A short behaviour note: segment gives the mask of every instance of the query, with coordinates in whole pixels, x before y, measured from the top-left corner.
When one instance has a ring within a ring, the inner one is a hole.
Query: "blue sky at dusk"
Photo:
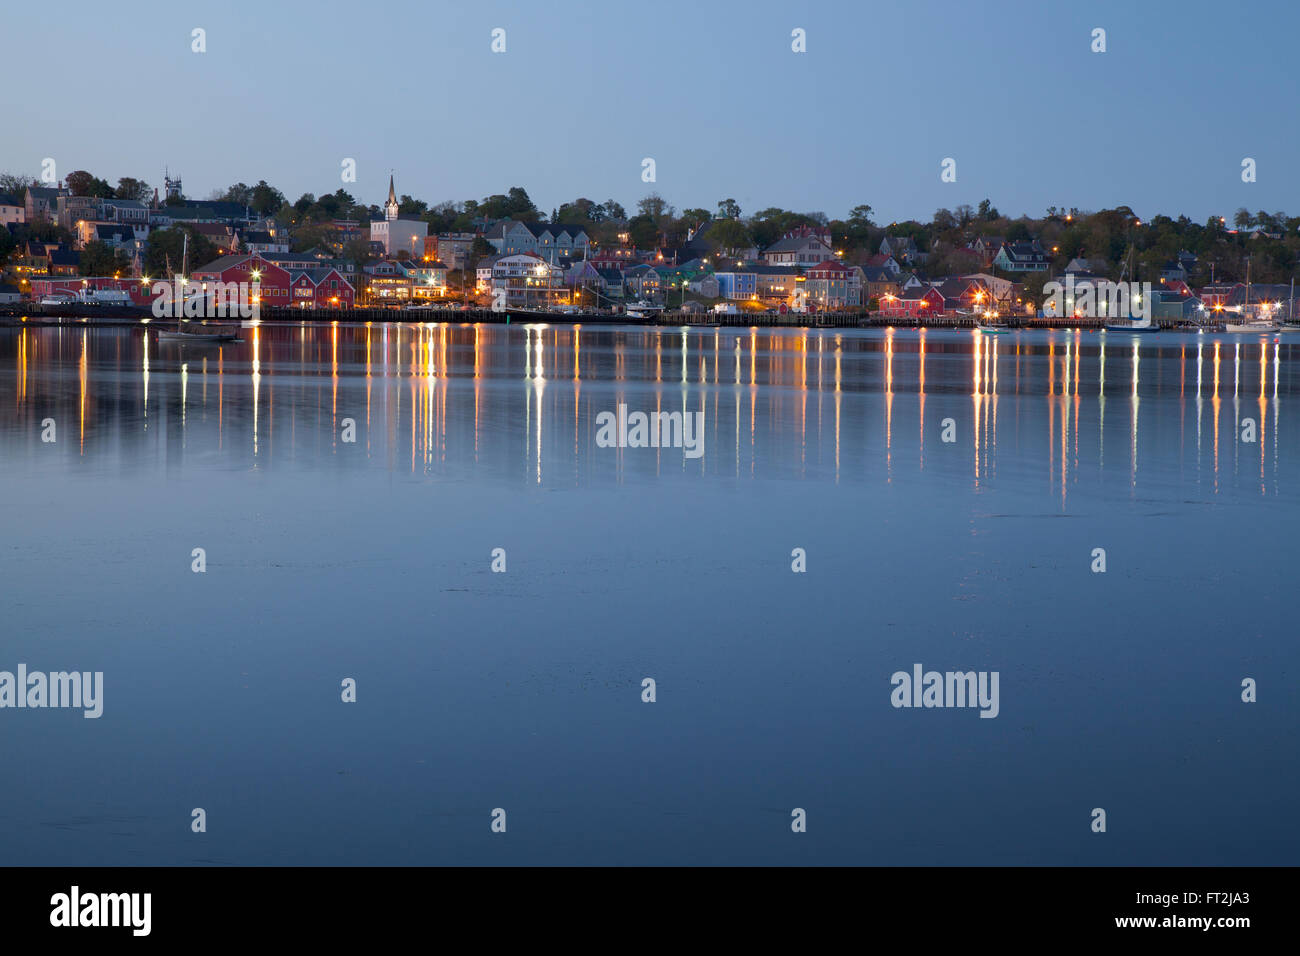
[[[681,209],[735,197],[746,214],[770,205],[843,217],[856,203],[872,204],[878,221],[930,217],[936,208],[991,199],[1004,214],[1040,214],[1050,205],[1097,209],[1126,202],[1140,215],[1185,213],[1199,220],[1246,208],[1300,212],[1293,172],[1300,163],[1292,45],[1300,29],[1300,7],[1285,2],[989,2],[922,0],[884,4],[832,0],[804,6],[778,2],[491,2],[137,3],[129,6],[75,0],[54,8],[25,4],[7,9],[0,171],[38,174],[43,156],[56,158],[59,176],[83,168],[114,183],[128,174],[160,186],[164,164],[183,177],[187,195],[201,198],[236,181],[268,180],[292,199],[339,189],[342,158],[357,159],[358,181],[345,187],[364,203],[382,203],[392,167],[400,190],[431,202],[477,198],[521,184],[545,211],[580,196],[632,205],[653,190]],[[1092,28],[1107,29],[1107,53],[1090,52]],[[207,53],[191,53],[190,30],[207,30]],[[1258,182],[1241,182],[1242,158],[1257,160]],[[656,159],[657,183],[641,182],[642,157]],[[957,182],[939,181],[944,157],[957,160]],[[490,52],[494,27],[507,30],[507,52]],[[791,52],[791,30],[806,30],[807,53]]]

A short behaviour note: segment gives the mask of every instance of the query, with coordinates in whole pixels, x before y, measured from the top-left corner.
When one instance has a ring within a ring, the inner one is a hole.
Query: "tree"
[[[672,208],[657,192],[653,192],[637,202],[638,215],[649,217],[657,223],[659,218],[671,214]]]
[[[343,247],[342,254],[345,259],[352,263],[360,270],[373,258],[370,247],[369,241],[363,238],[356,238],[346,243]]]
[[[145,201],[150,198],[151,191],[147,182],[131,177],[121,177],[115,190],[116,198],[127,200]]]
[[[146,243],[143,265],[146,275],[166,275],[177,272],[185,266],[191,270],[204,265],[217,258],[215,249],[210,241],[190,227],[182,225],[160,230],[151,231]],[[188,233],[188,261],[184,256],[186,237]]]
[[[92,196],[102,198],[113,198],[114,190],[106,181],[98,178],[84,170],[77,170],[68,174],[65,180],[67,186],[71,191],[72,195],[80,197]]]
[[[292,251],[297,252],[304,252],[316,248],[328,248],[334,239],[334,232],[332,226],[326,223],[307,223],[294,230],[293,234]]]
[[[730,251],[749,248],[752,244],[752,240],[747,229],[739,220],[730,218],[714,222],[707,235],[711,241],[724,251]]]
[[[422,215],[428,210],[427,202],[415,199],[407,194],[403,194],[399,199],[399,214]]]
[[[79,271],[82,276],[109,276],[130,271],[130,262],[125,254],[106,243],[98,240],[94,240],[85,244],[80,256]]]
[[[608,199],[604,204],[606,215],[609,220],[622,221],[626,220],[627,216],[626,211],[622,205],[613,199]]]
[[[681,218],[685,223],[697,228],[705,222],[709,221],[712,217],[710,213],[706,210],[701,208],[690,208],[682,211]]]
[[[646,213],[642,213],[629,219],[628,228],[633,246],[642,249],[649,249],[658,246],[659,229],[655,218]]]
[[[556,223],[581,223],[589,221],[600,221],[591,219],[591,214],[595,204],[588,198],[579,198],[570,202],[562,204],[557,211],[554,211],[552,221]]]
[[[237,203],[240,205],[251,206],[253,198],[253,188],[241,182],[239,182],[229,187],[220,198],[225,201]]]
[[[735,219],[739,219],[741,215],[741,208],[734,198],[728,198],[718,202],[717,206],[718,210],[718,216],[722,218]]]
[[[997,209],[993,207],[989,199],[986,198],[979,203],[977,213],[979,219],[986,222],[990,222],[1000,218],[1000,214]]]
[[[1239,229],[1249,228],[1253,224],[1251,215],[1248,210],[1243,207],[1238,209],[1234,216],[1234,225]]]
[[[957,218],[952,211],[946,208],[940,208],[935,211],[932,220],[932,228],[937,232],[948,232],[957,228],[959,224]]]
[[[277,211],[286,201],[284,195],[277,189],[271,186],[264,180],[260,180],[256,186],[252,188],[250,199],[245,203],[262,216],[267,216]]]
[[[872,206],[865,204],[861,204],[852,208],[849,213],[849,217],[847,223],[854,228],[865,229],[872,227],[874,224],[871,218],[873,211]]]
[[[6,173],[0,174],[0,194],[6,194],[20,200],[24,197],[28,187],[37,184],[36,178],[20,174]]]

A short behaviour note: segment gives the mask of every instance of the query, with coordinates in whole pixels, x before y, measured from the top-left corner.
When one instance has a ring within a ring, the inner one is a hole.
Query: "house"
[[[198,222],[190,226],[196,234],[201,235],[215,247],[219,255],[228,255],[234,253],[236,246],[235,231],[233,227],[222,223]]]
[[[796,295],[801,292],[806,281],[802,270],[796,267],[784,266],[756,265],[748,268],[755,274],[755,293],[760,300],[774,300],[781,303],[791,303]]]
[[[863,264],[864,268],[881,269],[887,270],[893,275],[897,277],[901,274],[902,269],[898,262],[890,255],[884,253],[880,253],[869,257]]]
[[[766,265],[807,267],[837,258],[828,241],[823,235],[823,231],[828,235],[828,231],[811,229],[804,227],[790,232],[763,251],[761,258]]]
[[[79,240],[83,246],[90,241],[102,242],[132,257],[143,243],[143,237],[137,236],[136,229],[133,225],[108,222],[96,222],[94,223],[83,223],[79,235]],[[146,233],[148,227],[144,226]]]
[[[93,196],[62,195],[57,198],[55,217],[58,224],[69,231],[78,232],[83,222],[91,222],[99,220],[101,198]]]
[[[412,294],[413,298],[438,298],[447,295],[447,279],[449,270],[447,265],[437,260],[403,260],[398,263],[399,268],[413,281]]]
[[[328,308],[337,309],[353,307],[355,290],[347,278],[334,268],[320,268],[309,270],[293,270],[290,275],[290,304],[295,307],[306,308]]]
[[[250,229],[245,231],[242,236],[242,247],[244,251],[250,254],[281,253],[289,253],[290,247],[287,237],[279,238],[274,237],[267,231]]]
[[[901,292],[901,288],[894,274],[886,268],[876,267],[852,266],[858,273],[858,280],[862,289],[862,298],[864,303],[869,303],[872,298],[878,299],[886,295],[892,295],[896,296]],[[917,286],[921,285],[918,279]]]
[[[475,234],[471,233],[450,233],[426,238],[424,256],[444,263],[452,270],[465,270],[468,266]]]
[[[150,213],[145,204],[137,200],[115,199],[104,199],[99,201],[98,216],[101,220],[118,223],[130,224],[141,227],[147,232],[150,218]]]
[[[1005,243],[1005,239],[1000,236],[980,236],[970,243],[968,248],[980,257],[982,266],[987,267],[991,265],[1001,248]]]
[[[881,242],[878,253],[891,257],[898,262],[913,264],[916,260],[918,249],[913,237],[896,237],[886,236]]]
[[[476,265],[476,292],[487,292],[491,286],[492,268],[500,256],[494,255],[480,258]]]
[[[959,276],[962,280],[976,283],[989,295],[984,304],[991,304],[1000,311],[1010,311],[1020,304],[1023,297],[1024,286],[1006,278],[985,273],[976,273]]]
[[[281,267],[259,255],[236,254],[222,257],[192,271],[190,277],[193,282],[204,283],[251,284],[260,282],[260,300],[262,305],[283,307],[292,304],[290,289],[292,278],[290,271]]]
[[[603,288],[603,280],[599,270],[589,260],[580,260],[571,265],[565,272],[565,283],[569,288],[574,289],[581,287],[590,287]]]
[[[906,293],[915,290],[922,291],[926,288],[926,284],[914,273],[904,273],[896,276],[896,281],[901,292]]]
[[[50,275],[78,275],[80,268],[80,254],[76,251],[61,247],[49,253],[49,264],[48,269]]]
[[[1183,295],[1172,290],[1152,290],[1150,307],[1152,321],[1161,320],[1194,321],[1202,317],[1202,301],[1193,295]]]
[[[757,297],[758,275],[755,269],[740,266],[734,268],[720,269],[714,272],[718,285],[718,297],[733,300],[748,300]]]
[[[393,178],[390,174],[390,186],[384,219],[370,222],[370,241],[381,245],[386,256],[405,255],[422,257],[429,224],[415,216],[400,213]]]
[[[1010,272],[1035,272],[1046,271],[1049,266],[1049,258],[1037,241],[1018,241],[1004,243],[994,256],[993,263],[997,268]]]
[[[582,226],[553,223],[527,223],[510,220],[503,220],[496,223],[484,234],[484,238],[502,255],[534,254],[555,265],[562,258],[576,259],[586,258],[590,249],[590,239]]]
[[[1207,310],[1217,310],[1225,308],[1236,292],[1241,289],[1244,295],[1245,286],[1241,283],[1221,283],[1214,285],[1209,285],[1202,288],[1199,294],[1199,298]]]
[[[856,270],[835,260],[828,260],[808,268],[805,273],[807,303],[821,309],[833,310],[859,308],[862,304],[862,287]]]
[[[924,292],[914,289],[897,296],[887,295],[880,300],[880,313],[888,317],[915,318],[937,314],[943,311],[943,297],[936,288],[928,288]]]
[[[688,286],[689,290],[705,298],[720,298],[720,285],[715,274],[711,273],[701,273],[695,278],[689,281]]]
[[[658,298],[661,292],[661,277],[654,267],[647,264],[639,264],[623,270],[625,296],[640,299],[652,300]]]
[[[410,274],[395,260],[381,260],[364,265],[364,286],[367,301],[377,301],[381,304],[390,301],[407,302],[414,298],[415,278]]]
[[[1162,266],[1159,275],[1162,282],[1167,281],[1176,281],[1185,282],[1188,277],[1188,273],[1186,269],[1179,260],[1175,259],[1164,262]]]
[[[26,191],[24,202],[24,222],[33,223],[42,220],[51,221],[56,217],[58,208],[58,199],[70,193],[65,187],[60,186],[53,188],[45,187],[29,186]]]
[[[566,301],[569,297],[564,282],[564,269],[535,253],[521,253],[510,255],[503,255],[494,262],[491,268],[490,290],[496,300],[501,301],[508,307],[527,308],[532,307],[543,308]]]
[[[975,311],[993,307],[989,292],[977,281],[959,278],[949,278],[940,281],[931,287],[931,291],[938,293],[938,302],[929,297],[927,301],[939,312]]]
[[[0,283],[0,305],[8,305],[17,304],[21,299],[21,294],[19,289],[13,285]]]
[[[7,194],[0,194],[0,228],[6,227],[12,224],[20,224],[25,222],[25,205],[16,198]]]
[[[596,270],[600,278],[600,285],[608,296],[614,298],[620,298],[624,296],[624,274],[622,270],[614,268],[600,268]]]

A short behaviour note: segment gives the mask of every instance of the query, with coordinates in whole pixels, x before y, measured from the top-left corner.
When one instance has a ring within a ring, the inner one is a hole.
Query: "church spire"
[[[388,199],[385,208],[386,219],[390,221],[398,219],[399,210],[399,204],[396,197],[393,175],[390,171],[390,185]]]

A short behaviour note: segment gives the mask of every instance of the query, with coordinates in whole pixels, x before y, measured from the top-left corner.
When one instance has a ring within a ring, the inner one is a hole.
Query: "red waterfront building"
[[[258,254],[226,256],[195,270],[189,279],[194,282],[252,283],[259,280],[261,287],[261,305],[269,307],[337,308],[353,308],[355,291],[351,283],[333,267],[301,268],[280,265]],[[310,265],[305,261],[299,265]]]

